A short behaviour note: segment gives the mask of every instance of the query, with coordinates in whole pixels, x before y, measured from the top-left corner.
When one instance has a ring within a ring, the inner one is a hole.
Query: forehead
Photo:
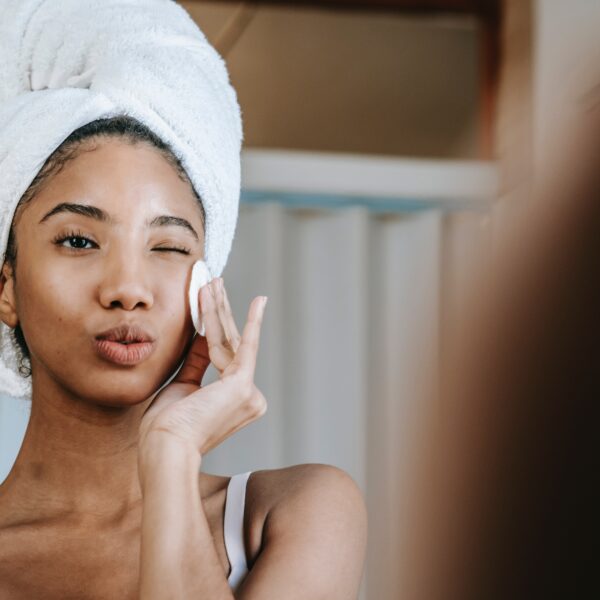
[[[67,161],[59,171],[53,175],[37,194],[32,206],[36,214],[49,208],[55,203],[74,201],[93,204],[102,208],[118,219],[125,219],[141,215],[147,216],[149,212],[167,209],[199,218],[201,213],[200,207],[189,183],[183,180],[177,170],[158,149],[148,143],[132,143],[116,138],[108,138],[85,142],[73,159]]]

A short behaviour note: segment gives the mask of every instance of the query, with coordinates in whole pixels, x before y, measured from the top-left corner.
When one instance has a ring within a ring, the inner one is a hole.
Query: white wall
[[[30,406],[30,402],[1,395],[0,395],[0,482],[4,481],[13,465],[21,445],[22,441],[29,418]]]
[[[556,148],[553,137],[561,127],[568,127],[570,119],[582,96],[589,88],[590,84],[598,83],[600,70],[600,2],[596,0],[535,0],[534,8],[533,89],[534,153],[536,165],[542,165]]]

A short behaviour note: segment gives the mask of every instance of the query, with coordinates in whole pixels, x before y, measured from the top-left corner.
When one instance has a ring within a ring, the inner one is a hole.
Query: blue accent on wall
[[[241,204],[279,203],[292,208],[306,208],[337,209],[349,207],[362,206],[375,213],[407,213],[428,210],[457,211],[457,210],[486,211],[490,209],[492,204],[491,200],[440,199],[402,198],[394,198],[370,196],[356,196],[329,194],[297,193],[286,191],[279,192],[271,191],[241,190]]]

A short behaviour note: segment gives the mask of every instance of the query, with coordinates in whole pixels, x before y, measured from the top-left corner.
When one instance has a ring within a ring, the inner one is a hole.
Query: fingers
[[[247,322],[244,328],[240,344],[235,356],[234,362],[238,370],[244,374],[251,382],[254,377],[255,368],[259,345],[260,331],[267,299],[264,295],[254,298],[249,309]]]
[[[241,372],[252,381],[254,375],[259,343],[260,331],[267,298],[263,296],[256,297],[251,304],[248,313],[248,319],[241,337],[238,331],[222,280],[222,278],[214,278],[211,282],[201,288],[200,293],[201,312],[206,332],[209,356],[211,361],[221,374],[230,367]]]
[[[221,372],[230,364],[235,354],[228,340],[222,323],[218,311],[216,300],[213,294],[211,282],[200,289],[200,300],[202,317],[206,332],[206,337],[210,359],[214,366]]]
[[[235,354],[241,341],[241,337],[238,331],[229,302],[224,284],[222,278],[217,278],[215,288],[215,298],[219,315],[224,328],[225,335]]]

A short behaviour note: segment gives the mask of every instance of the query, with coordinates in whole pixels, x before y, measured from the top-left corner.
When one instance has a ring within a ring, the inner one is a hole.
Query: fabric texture
[[[224,537],[226,550],[231,569],[228,579],[230,587],[235,591],[248,573],[248,567],[244,541],[244,522],[246,490],[251,471],[232,476],[227,489],[224,519]]]
[[[0,0],[0,192],[0,245],[3,263],[12,219],[16,205],[49,156],[74,130],[96,119],[124,115],[132,116],[146,125],[171,147],[180,160],[204,206],[206,217],[204,260],[213,278],[218,277],[224,268],[231,248],[238,216],[241,172],[240,153],[243,134],[240,108],[223,60],[185,10],[171,0]],[[18,397],[31,397],[31,381],[18,373],[17,347],[7,326],[0,322],[0,393]]]

